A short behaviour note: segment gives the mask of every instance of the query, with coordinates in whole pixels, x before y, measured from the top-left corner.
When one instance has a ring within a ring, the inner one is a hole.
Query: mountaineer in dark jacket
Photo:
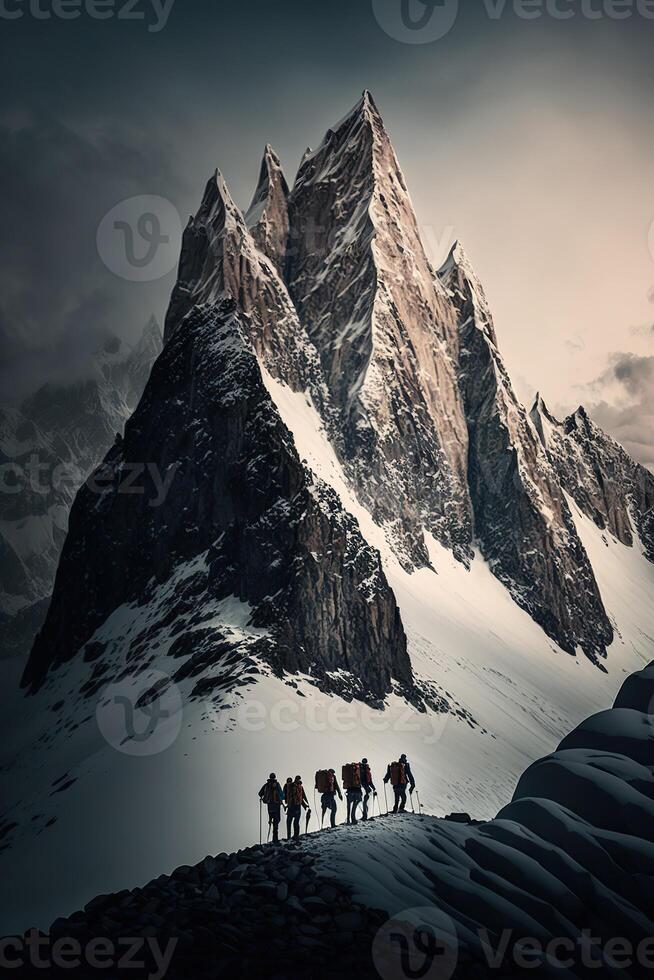
[[[293,781],[289,776],[284,787],[284,798],[287,808],[287,840],[291,839],[291,829],[293,829],[293,836],[295,840],[300,837],[300,819],[302,808],[305,808],[310,815],[310,808],[302,782],[301,778],[298,774]]]
[[[362,800],[362,792],[361,787],[352,787],[346,789],[347,810],[347,824],[357,824],[356,812],[359,804]]]
[[[367,821],[368,815],[368,807],[370,794],[373,793],[373,797],[377,797],[377,792],[373,782],[370,767],[367,758],[363,758],[360,765],[361,786],[363,797],[362,819]]]
[[[283,791],[276,777],[275,773],[271,773],[268,779],[261,788],[258,795],[262,802],[267,805],[269,820],[269,825],[272,829],[272,840],[275,844],[279,839],[279,825],[281,817],[281,808],[284,798]]]
[[[334,769],[329,769],[329,773],[333,778],[333,789],[329,789],[321,794],[322,817],[324,818],[327,810],[330,810],[330,824],[333,828],[336,823],[336,810],[337,812],[336,794],[342,802],[343,797]]]
[[[392,763],[388,765],[386,774],[384,777],[384,783],[392,782],[395,798],[393,809],[393,813],[404,812],[406,805],[406,795],[407,785],[410,785],[410,792],[413,793],[415,786],[415,780],[412,773],[410,765],[405,754],[402,754],[398,763]]]

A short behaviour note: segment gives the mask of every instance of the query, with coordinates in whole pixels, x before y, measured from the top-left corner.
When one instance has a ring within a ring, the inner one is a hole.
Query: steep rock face
[[[232,298],[246,314],[251,342],[257,355],[271,373],[295,390],[310,390],[321,405],[320,373],[317,355],[298,319],[285,287],[278,275],[272,261],[257,248],[241,213],[232,199],[219,171],[208,181],[201,205],[195,217],[191,218],[184,233],[177,282],[174,288],[166,318],[165,335],[166,342],[180,326],[189,312],[196,307],[209,307],[224,297]]]
[[[603,654],[613,635],[587,555],[579,538],[560,484],[525,410],[517,398],[498,348],[493,322],[483,289],[459,243],[455,244],[438,276],[452,296],[458,312],[459,381],[464,402],[469,436],[468,480],[474,508],[475,532],[483,553],[498,578],[506,584],[514,597],[562,648],[573,654],[580,645],[591,659]]]
[[[250,206],[245,216],[246,223],[259,250],[270,259],[279,273],[283,276],[285,263],[289,231],[288,202],[289,189],[278,157],[268,143],[264,152],[258,184]]]
[[[654,475],[630,457],[622,447],[593,422],[582,406],[561,423],[550,413],[542,397],[538,395],[531,411],[531,416],[563,487],[575,501],[581,510],[601,528],[606,528],[625,545],[631,547],[634,542],[634,526],[641,540],[647,558],[654,562]]]
[[[267,393],[250,341],[252,319],[229,297],[208,308],[194,309],[168,340],[137,409],[91,485],[82,487],[75,502],[49,614],[36,642],[23,681],[37,687],[48,669],[74,657],[115,608],[144,596],[153,583],[169,580],[177,564],[203,555],[207,570],[204,588],[215,600],[234,595],[252,608],[251,623],[269,631],[262,645],[266,658],[283,669],[319,674],[330,687],[330,672],[353,671],[363,695],[378,698],[390,689],[391,677],[410,683],[411,675],[404,634],[394,598],[386,582],[377,553],[364,543],[357,526],[328,487],[316,483],[300,462],[290,437]],[[153,487],[140,496],[124,492],[124,473],[145,459],[156,462],[169,490],[155,507]],[[84,605],[71,609],[70,596],[84,594]],[[197,652],[193,634],[188,636],[189,653]]]
[[[147,323],[137,344],[131,348],[114,336],[94,356],[89,379],[67,386],[46,384],[24,402],[18,411],[3,411],[0,426],[0,457],[5,465],[10,492],[0,494],[0,539],[4,557],[0,579],[0,643],[4,654],[27,653],[47,606],[67,526],[69,508],[80,485],[101,460],[137,404],[163,340],[155,317]]]
[[[428,561],[422,535],[423,526],[464,560],[468,559],[471,534],[470,503],[466,485],[467,431],[450,351],[456,328],[453,310],[443,289],[434,277],[423,250],[413,210],[399,165],[374,103],[367,91],[352,112],[328,132],[319,150],[305,154],[289,199],[289,241],[286,263],[287,284],[300,319],[319,352],[334,415],[330,420],[333,441],[359,497],[377,520],[388,527],[397,553],[408,567]]]

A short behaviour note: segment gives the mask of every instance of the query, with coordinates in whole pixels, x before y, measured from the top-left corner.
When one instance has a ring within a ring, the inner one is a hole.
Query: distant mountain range
[[[28,653],[37,630],[45,616],[68,523],[68,511],[80,486],[103,458],[137,404],[162,345],[161,331],[154,317],[147,323],[137,344],[132,348],[117,338],[110,338],[94,358],[90,378],[68,386],[45,384],[16,410],[0,410],[0,457],[5,476],[0,501],[0,647],[3,656]]]

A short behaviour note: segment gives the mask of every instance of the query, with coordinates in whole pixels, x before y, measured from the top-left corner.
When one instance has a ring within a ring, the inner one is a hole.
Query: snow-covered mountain
[[[45,615],[68,522],[68,512],[79,487],[100,462],[138,403],[152,366],[161,349],[162,339],[157,320],[152,316],[133,348],[115,337],[109,338],[93,358],[88,379],[69,385],[46,384],[24,401],[18,410],[5,409],[0,414],[0,457],[5,475],[0,500],[0,550],[2,557],[0,584],[0,655],[28,654],[35,635]]]
[[[595,424],[582,406],[561,423],[550,413],[542,397],[538,394],[530,414],[533,422],[558,474],[562,487],[575,501],[581,510],[602,529],[606,529],[626,546],[633,547],[635,539],[640,540],[650,561],[654,561],[654,474],[632,459],[622,447]]]
[[[244,817],[242,794],[224,793],[224,772],[238,766],[239,784],[252,799],[268,771],[305,773],[366,753],[377,774],[400,750],[410,753],[428,812],[463,809],[487,818],[508,801],[518,775],[585,717],[611,703],[625,676],[654,657],[654,566],[651,562],[651,485],[598,429],[590,441],[609,471],[621,468],[611,491],[633,523],[630,539],[589,510],[598,466],[580,470],[518,401],[506,370],[484,292],[460,245],[437,273],[427,261],[402,173],[374,101],[368,93],[303,161],[290,192],[274,152],[267,146],[253,203],[244,217],[217,171],[184,235],[178,277],[166,318],[165,343],[137,407],[101,468],[101,488],[81,486],[73,505],[50,608],[21,681],[7,666],[1,728],[2,866],[13,887],[11,920],[40,919],[96,892],[151,876],[195,856],[242,845],[256,833],[256,809]],[[167,714],[151,748],[135,751],[133,718],[147,721],[162,700]],[[32,881],[16,872],[29,861],[47,882],[34,902]],[[125,475],[145,465],[145,493],[126,493]],[[101,831],[104,844],[90,866],[83,853]]]

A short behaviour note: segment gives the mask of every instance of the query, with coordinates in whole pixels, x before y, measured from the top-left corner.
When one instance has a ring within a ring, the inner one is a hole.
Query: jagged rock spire
[[[386,129],[370,93],[366,91],[351,110],[327,131],[320,147],[303,160],[289,199],[291,251],[287,261],[287,284],[300,318],[320,354],[325,379],[338,419],[337,447],[362,499],[381,524],[392,524],[399,551],[408,566],[428,563],[423,540],[423,526],[466,561],[470,554],[470,508],[466,485],[467,436],[459,391],[447,347],[455,341],[456,327],[451,305],[426,256],[406,184]],[[397,464],[402,457],[413,460],[408,468]]]
[[[453,244],[445,261],[438,271],[437,277],[450,292],[455,300],[455,304],[459,306],[463,303],[469,302],[474,315],[474,323],[477,328],[484,330],[492,344],[497,347],[497,338],[489,305],[482,285],[462,244],[457,238]]]
[[[250,206],[245,216],[246,224],[257,246],[273,263],[279,273],[283,275],[289,230],[288,207],[289,189],[278,157],[270,145],[266,144],[260,170],[259,180]]]
[[[537,392],[530,410],[529,416],[535,428],[544,447],[547,449],[551,439],[552,428],[561,427],[561,422],[550,412],[540,392]]]

